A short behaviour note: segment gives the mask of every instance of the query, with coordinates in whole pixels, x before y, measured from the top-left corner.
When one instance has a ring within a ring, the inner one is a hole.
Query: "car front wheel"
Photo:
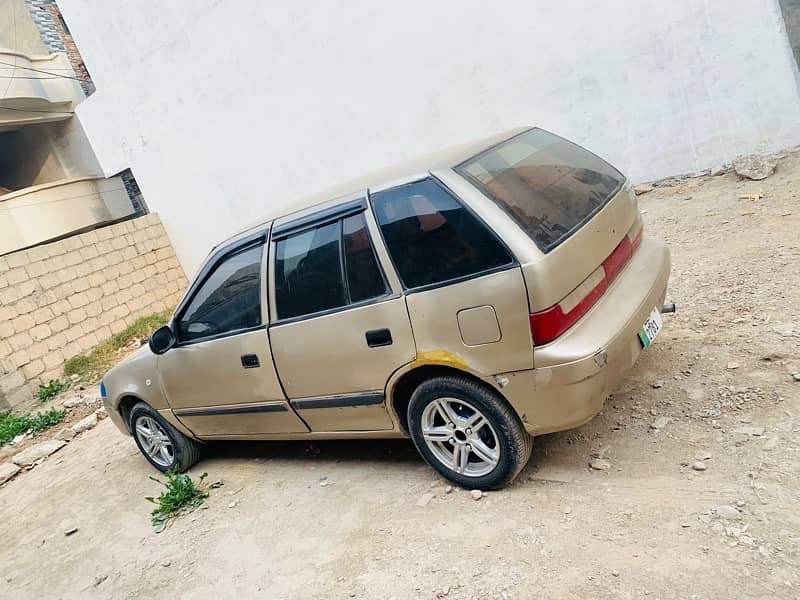
[[[512,481],[528,461],[532,447],[532,438],[525,430],[513,409],[494,391],[478,383],[462,377],[450,376],[436,378],[423,382],[413,393],[408,410],[409,431],[416,448],[427,462],[442,475],[460,486],[470,489],[497,489]]]
[[[200,445],[177,430],[156,411],[143,401],[133,407],[130,414],[130,428],[137,446],[146,459],[159,471],[165,472],[177,467],[180,472],[185,471],[197,462],[200,452]]]

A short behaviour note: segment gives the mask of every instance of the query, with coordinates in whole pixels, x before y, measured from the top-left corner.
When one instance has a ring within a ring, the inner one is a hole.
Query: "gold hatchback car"
[[[645,235],[632,186],[613,166],[579,146],[539,128],[525,128],[407,162],[349,185],[254,226],[213,249],[167,325],[154,332],[146,346],[112,369],[101,382],[101,397],[118,429],[133,436],[142,453],[158,470],[186,469],[197,461],[202,442],[212,440],[277,440],[410,437],[423,458],[442,475],[465,488],[497,489],[511,481],[529,460],[533,436],[575,427],[591,419],[640,354],[659,333],[670,268],[670,252],[664,244]]]

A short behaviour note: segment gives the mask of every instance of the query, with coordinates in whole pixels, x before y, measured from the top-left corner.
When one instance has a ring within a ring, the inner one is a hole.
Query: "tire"
[[[200,457],[200,444],[194,440],[187,437],[176,429],[156,411],[144,402],[139,402],[131,409],[129,426],[137,446],[144,457],[157,469],[163,473],[177,467],[179,472],[184,472],[196,463]],[[157,447],[162,448],[166,446],[165,440],[169,440],[169,451],[159,451],[154,447],[149,445],[145,429],[155,434],[149,439],[157,438]],[[148,447],[153,450],[148,452]]]
[[[413,393],[408,409],[409,432],[419,454],[441,475],[463,488],[485,490],[501,488],[511,482],[528,462],[532,448],[532,438],[525,430],[515,412],[499,394],[488,388],[464,377],[448,376],[430,379],[419,385]],[[471,423],[478,424],[478,430],[467,426]],[[450,420],[446,422],[445,413],[449,414]],[[466,466],[463,461],[466,450]]]

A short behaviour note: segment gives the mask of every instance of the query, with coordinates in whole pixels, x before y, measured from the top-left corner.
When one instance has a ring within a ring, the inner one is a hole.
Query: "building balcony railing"
[[[131,216],[135,211],[121,177],[107,178],[89,177],[63,180],[21,189],[0,196],[0,255],[65,237]]]
[[[83,99],[83,93],[66,54],[61,53],[39,56],[30,56],[0,48],[0,131],[14,129],[26,124],[64,120],[71,117],[75,105]]]

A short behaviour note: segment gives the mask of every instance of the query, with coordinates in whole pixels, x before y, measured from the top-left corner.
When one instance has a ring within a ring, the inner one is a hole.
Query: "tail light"
[[[643,234],[643,224],[639,215],[626,235],[612,252],[595,271],[576,288],[558,303],[546,309],[530,315],[530,327],[535,345],[541,345],[553,341],[578,321],[600,298],[629,261],[641,242]]]

